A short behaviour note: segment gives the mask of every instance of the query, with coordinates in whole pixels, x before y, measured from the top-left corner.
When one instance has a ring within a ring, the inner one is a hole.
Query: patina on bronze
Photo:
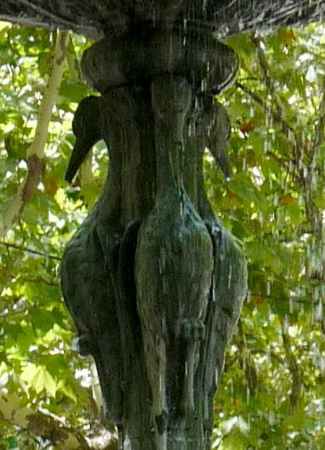
[[[241,304],[246,294],[246,264],[242,253],[234,239],[215,218],[205,192],[202,165],[203,152],[207,146],[229,176],[225,153],[230,127],[226,110],[213,98],[233,81],[239,64],[233,51],[204,30],[175,22],[172,27],[169,19],[167,23],[131,30],[97,42],[85,52],[82,62],[82,70],[89,84],[100,92],[101,96],[84,99],[77,110],[73,128],[77,138],[67,173],[67,179],[71,180],[90,147],[98,138],[103,138],[109,147],[110,169],[103,192],[96,206],[67,246],[63,259],[61,273],[64,298],[78,328],[80,353],[92,355],[96,362],[106,407],[106,415],[119,427],[122,443],[134,450],[205,450],[209,449],[212,426],[212,402],[223,367],[225,349],[239,316]]]

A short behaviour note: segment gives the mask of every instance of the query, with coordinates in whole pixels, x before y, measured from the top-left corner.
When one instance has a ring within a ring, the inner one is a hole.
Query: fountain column
[[[90,85],[101,93],[98,115],[92,119],[100,124],[101,133],[110,149],[110,169],[104,190],[94,210],[68,245],[62,264],[62,281],[64,297],[76,323],[81,342],[96,362],[106,407],[106,414],[119,428],[121,446],[135,450],[209,450],[213,419],[212,411],[213,399],[222,373],[225,349],[238,319],[242,302],[246,294],[246,264],[241,250],[235,240],[215,218],[204,189],[202,165],[203,152],[207,141],[214,155],[219,155],[229,132],[223,107],[213,107],[213,97],[229,85],[234,78],[237,67],[237,58],[231,49],[200,30],[174,26],[147,29],[101,40],[85,52],[82,63],[82,70]]]

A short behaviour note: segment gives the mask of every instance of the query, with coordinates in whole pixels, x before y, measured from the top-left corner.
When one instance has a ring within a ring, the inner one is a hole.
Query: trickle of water
[[[295,137],[293,132],[290,128],[288,131],[288,140],[293,143],[295,142]]]
[[[274,194],[273,199],[273,205],[277,207],[279,203],[279,198],[278,194]]]
[[[238,27],[240,33],[243,29],[244,29],[245,25],[243,20],[242,19],[241,17],[238,22]]]
[[[207,91],[207,81],[204,77],[204,79],[202,79],[201,84],[201,92],[203,93]]]
[[[228,288],[232,287],[231,286],[232,276],[232,266],[231,264],[229,268],[228,281]]]
[[[322,374],[323,376],[325,373],[325,355],[321,355],[319,361],[319,367]]]
[[[284,318],[283,325],[283,329],[284,333],[288,333],[289,326],[289,322],[287,314],[286,314]]]
[[[267,108],[265,119],[266,130],[273,128],[273,112],[271,107],[269,108]]]
[[[215,290],[215,283],[213,278],[212,287],[212,295],[211,299],[213,303],[216,301]]]
[[[230,394],[233,399],[234,397],[234,385],[233,380],[230,380]]]
[[[289,299],[289,313],[292,314],[294,309],[294,300],[292,296],[290,294]]]
[[[258,215],[258,220],[262,226],[263,224],[264,226],[264,216],[262,212],[259,212]]]
[[[203,17],[207,16],[206,15],[207,7],[208,0],[203,0],[202,5],[202,9]]]
[[[248,386],[246,388],[246,404],[249,404],[250,403],[250,399],[251,395],[250,394],[250,390]]]
[[[159,375],[159,390],[160,398],[162,398],[163,385],[162,376],[160,372]]]
[[[130,447],[130,442],[127,435],[126,437],[122,427],[119,428],[118,439],[118,449],[121,450],[128,450]]]
[[[269,414],[269,421],[270,425],[274,425],[276,423],[276,419],[275,415],[273,411],[270,411]]]
[[[161,273],[165,270],[166,264],[166,252],[164,247],[162,247],[160,253],[159,262],[161,266],[162,272],[159,273]]]
[[[268,153],[271,149],[270,144],[271,144],[269,139],[267,135],[264,141],[264,153]]]
[[[312,171],[311,182],[311,188],[314,190],[316,190],[318,186],[318,178],[317,174],[315,170]]]
[[[322,299],[319,295],[320,293],[318,288],[315,288],[314,291],[316,298],[315,300],[318,300],[318,302],[315,308],[315,312],[314,317],[316,321],[322,321],[323,317],[323,306]]]
[[[180,209],[180,217],[183,218],[184,216],[184,205],[182,200],[179,205]]]

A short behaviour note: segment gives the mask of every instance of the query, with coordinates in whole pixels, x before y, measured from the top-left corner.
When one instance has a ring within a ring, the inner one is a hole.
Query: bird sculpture
[[[229,160],[226,153],[231,132],[231,125],[229,117],[225,108],[218,102],[214,102],[210,100],[205,106],[204,114],[207,127],[205,131],[206,137],[206,147],[207,147],[222,171],[226,179],[230,179],[230,167]]]
[[[104,398],[105,416],[119,424],[121,420],[122,394],[120,385],[122,374],[122,365],[120,335],[119,330],[116,326],[117,321],[116,302],[117,293],[112,278],[107,275],[107,258],[104,254],[104,242],[110,242],[106,234],[115,236],[110,227],[106,226],[99,226],[102,208],[102,204],[106,202],[105,190],[88,216],[66,246],[61,264],[61,284],[64,301],[74,321],[78,335],[77,341],[79,353],[84,356],[91,355],[95,361]],[[100,97],[90,96],[82,100],[77,109],[72,123],[76,141],[66,173],[66,180],[71,182],[80,166],[93,145],[102,138],[101,102],[104,100]],[[104,238],[100,230],[105,227],[106,232]]]
[[[190,88],[183,78],[167,78],[152,83],[152,101],[155,118],[155,139],[156,161],[159,171],[155,206],[141,225],[139,229],[135,268],[137,292],[137,303],[145,345],[145,355],[149,382],[152,390],[154,419],[157,426],[157,448],[164,448],[164,438],[168,429],[195,407],[194,376],[197,365],[200,340],[204,334],[204,322],[208,299],[213,266],[212,255],[212,242],[207,229],[186,192],[182,181],[182,161],[185,150],[183,135],[184,123],[191,101]]]

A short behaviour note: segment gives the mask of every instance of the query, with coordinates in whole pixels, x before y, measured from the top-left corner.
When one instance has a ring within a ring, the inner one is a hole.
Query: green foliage
[[[51,442],[40,426],[33,428],[27,417],[34,414],[53,414],[64,419],[74,433],[98,429],[100,413],[93,411],[96,407],[92,392],[93,387],[89,380],[89,361],[78,357],[70,347],[74,333],[72,323],[61,298],[58,276],[60,258],[65,244],[86,214],[87,207],[81,181],[77,179],[72,189],[64,181],[64,173],[73,144],[71,125],[72,114],[81,98],[90,92],[80,79],[78,61],[85,46],[84,39],[73,35],[69,44],[68,62],[59,96],[59,101],[52,117],[46,154],[45,169],[36,194],[26,206],[23,216],[15,227],[0,244],[0,355],[0,448],[15,448],[14,442],[21,449],[34,449],[43,448]],[[0,78],[1,82],[0,99],[0,214],[5,212],[7,206],[27,172],[26,151],[33,138],[36,123],[39,102],[49,74],[52,60],[49,50],[55,37],[44,30],[18,27],[0,23]],[[96,159],[96,167],[104,173],[102,151]],[[98,187],[98,176],[91,186],[87,186],[87,198],[89,202],[88,192]],[[58,419],[52,428],[59,430],[62,424]],[[61,448],[59,439],[56,448]]]
[[[325,299],[324,220],[325,153],[324,148],[325,86],[324,69],[325,45],[323,26],[311,25],[301,30],[281,29],[269,36],[248,35],[231,38],[228,43],[237,51],[241,61],[241,71],[233,88],[225,93],[223,101],[232,117],[233,131],[229,153],[233,168],[233,176],[228,183],[221,183],[221,175],[210,162],[205,163],[208,176],[207,184],[211,201],[235,235],[244,242],[249,263],[249,296],[243,310],[238,332],[226,360],[225,374],[216,399],[215,449],[324,449],[325,430],[324,395],[325,369],[325,349],[323,305]]]
[[[324,26],[311,25],[301,30],[281,29],[268,36],[239,35],[228,41],[240,56],[241,68],[236,84],[221,98],[231,116],[233,129],[229,154],[233,170],[231,179],[227,182],[209,157],[205,160],[206,185],[212,204],[228,228],[244,243],[249,263],[249,293],[238,329],[228,353],[223,381],[215,402],[215,428],[213,449],[325,449],[325,323],[323,315],[325,265],[324,261],[325,157],[324,125],[325,121],[325,51]],[[67,66],[49,131],[45,170],[37,190],[16,226],[0,244],[0,448],[40,449],[49,443],[56,449],[62,448],[62,424],[74,435],[91,436],[91,430],[101,431],[98,410],[94,411],[95,388],[90,382],[89,361],[78,357],[70,348],[74,330],[61,298],[57,275],[60,258],[65,244],[94,202],[106,171],[106,151],[100,143],[90,160],[94,177],[78,177],[72,188],[64,182],[64,173],[73,143],[71,120],[78,101],[90,93],[80,78],[78,61],[86,44],[82,38],[72,35],[68,48]],[[18,27],[0,23],[0,214],[6,210],[6,206],[26,175],[26,150],[33,139],[39,102],[50,70],[53,35],[44,30]],[[56,439],[48,432],[50,425],[45,417],[58,418],[54,427]]]

